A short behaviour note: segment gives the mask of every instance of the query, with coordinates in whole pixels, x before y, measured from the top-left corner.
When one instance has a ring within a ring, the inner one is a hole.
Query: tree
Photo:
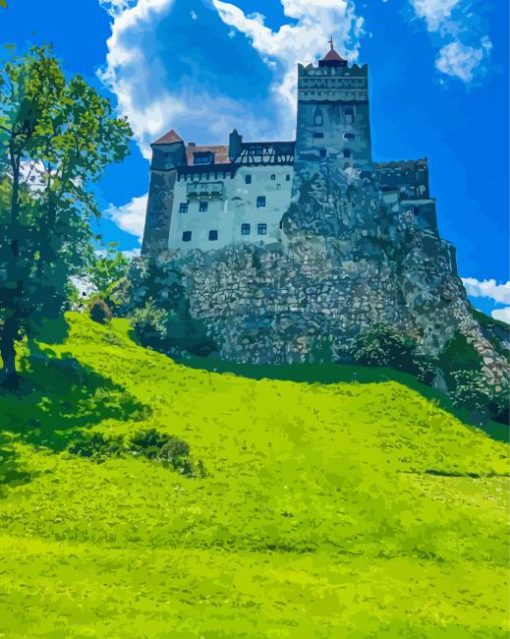
[[[111,105],[79,76],[66,80],[58,61],[49,47],[37,47],[5,64],[0,76],[0,352],[3,361],[2,382],[7,386],[17,386],[15,343],[25,335],[30,335],[42,320],[59,314],[67,297],[69,277],[80,273],[92,256],[90,216],[100,216],[90,184],[99,178],[105,166],[114,161],[121,161],[127,154],[131,130],[126,120],[115,117]]]
[[[111,243],[107,245],[106,249],[95,254],[93,259],[89,268],[88,277],[90,282],[97,291],[100,296],[109,298],[113,293],[119,282],[127,276],[130,262],[128,258],[119,251],[117,243]]]

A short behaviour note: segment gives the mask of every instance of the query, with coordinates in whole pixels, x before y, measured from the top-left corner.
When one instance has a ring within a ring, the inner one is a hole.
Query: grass
[[[506,638],[510,629],[508,602],[508,446],[465,424],[411,388],[394,380],[374,383],[311,383],[269,379],[259,380],[182,365],[132,343],[127,323],[117,319],[107,328],[71,314],[69,335],[61,345],[40,343],[24,360],[25,382],[17,397],[0,394],[0,638],[5,639],[260,639],[392,639],[398,637],[422,639]],[[125,438],[150,427],[189,443],[191,458],[203,461],[205,476],[190,479],[150,459],[128,455],[99,463],[67,453],[69,443],[96,432]]]

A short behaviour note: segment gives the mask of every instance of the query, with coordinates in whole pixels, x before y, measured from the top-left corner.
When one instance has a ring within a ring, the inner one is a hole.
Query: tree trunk
[[[19,384],[19,379],[16,367],[16,356],[15,345],[18,335],[18,324],[16,318],[12,317],[8,317],[5,321],[1,330],[0,343],[0,353],[3,363],[3,367],[0,376],[0,382],[2,386],[10,390],[16,389]]]

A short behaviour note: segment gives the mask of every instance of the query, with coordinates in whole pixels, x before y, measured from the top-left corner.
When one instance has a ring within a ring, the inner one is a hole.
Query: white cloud
[[[435,64],[437,70],[448,76],[458,78],[468,85],[485,71],[484,64],[490,55],[492,44],[488,35],[483,35],[485,29],[481,15],[474,11],[471,0],[410,0],[415,16],[425,21],[429,32],[435,33],[436,42],[439,42],[439,49]]]
[[[456,7],[460,4],[461,0],[411,0],[416,16],[425,20],[426,21],[428,30],[432,32],[439,30],[443,23],[450,18],[455,7]]]
[[[443,73],[453,77],[457,77],[466,83],[470,82],[474,79],[475,73],[491,49],[492,45],[488,37],[484,37],[479,48],[466,45],[459,41],[454,41],[442,47],[436,60],[436,68]]]
[[[259,13],[247,15],[234,4],[220,0],[213,0],[214,5],[225,23],[248,37],[267,65],[275,71],[273,89],[278,99],[282,114],[289,115],[295,113],[297,81],[296,67],[298,63],[311,63],[326,52],[328,39],[334,34],[339,52],[352,61],[358,58],[359,39],[363,29],[363,18],[357,16],[352,1],[345,0],[280,0],[285,16],[297,22],[285,24],[276,32],[265,25],[265,16]]]
[[[510,306],[507,307],[493,310],[491,315],[494,319],[499,320],[505,322],[510,325]]]
[[[463,278],[462,280],[468,294],[473,297],[479,297],[492,299],[495,302],[505,304],[510,304],[510,281],[498,285],[495,279],[490,279],[481,281],[475,278]]]
[[[111,205],[105,210],[105,216],[112,220],[123,230],[131,234],[137,236],[140,241],[143,234],[148,195],[144,195],[140,197],[135,197],[128,203],[119,207]]]

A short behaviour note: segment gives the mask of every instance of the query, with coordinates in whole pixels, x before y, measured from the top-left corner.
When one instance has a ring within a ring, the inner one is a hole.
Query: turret
[[[181,137],[172,129],[162,137],[150,145],[153,152],[151,164],[149,192],[142,249],[142,255],[157,255],[168,249],[168,242],[174,197],[174,190],[178,175],[178,168],[187,164],[185,145]]]

